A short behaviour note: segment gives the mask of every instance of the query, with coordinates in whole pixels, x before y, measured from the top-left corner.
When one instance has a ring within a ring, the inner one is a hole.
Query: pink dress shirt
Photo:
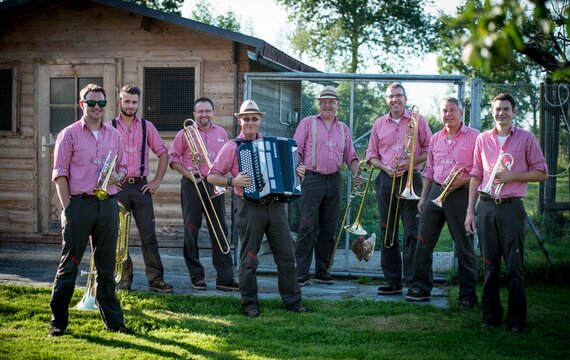
[[[212,124],[213,125],[206,130],[198,130],[204,144],[208,153],[208,159],[211,163],[216,157],[224,145],[224,144],[228,143],[228,136],[226,130],[219,126]],[[187,139],[184,133],[184,128],[178,132],[169,149],[169,164],[180,163],[187,169],[191,171],[195,169],[195,165],[193,163]],[[210,170],[207,163],[200,152],[200,161],[199,170],[204,178],[207,176]],[[191,135],[194,139],[194,134]],[[199,146],[197,142],[195,144]]]
[[[459,132],[449,144],[445,128],[433,135],[430,140],[426,165],[422,176],[439,184],[443,184],[454,166],[464,169],[460,176],[467,179],[473,167],[473,152],[476,138],[480,133],[479,131],[462,124]]]
[[[142,136],[142,125],[139,117],[136,115],[129,129],[128,130],[120,114],[116,119],[117,123],[117,129],[120,133],[124,154],[127,164],[127,177],[140,177],[141,145],[143,141]],[[166,146],[155,127],[150,121],[146,120],[147,136],[145,149],[144,164],[144,171],[142,176],[148,176],[149,172],[149,148],[158,157],[167,152]]]
[[[235,141],[229,141],[222,147],[213,163],[209,173],[217,174],[222,175],[231,174],[232,177],[234,177],[239,173],[239,169],[237,155],[237,151],[238,143]],[[234,191],[237,196],[243,197],[243,187],[234,186]],[[240,133],[237,138],[245,139],[244,133]],[[258,132],[256,135],[256,139],[262,138]]]
[[[368,162],[373,158],[378,158],[385,167],[393,168],[396,156],[404,156],[404,151],[406,140],[406,133],[410,117],[410,111],[406,110],[399,123],[393,121],[389,113],[375,120],[372,128],[365,160]],[[418,119],[417,131],[416,148],[414,156],[417,157],[422,153],[428,151],[430,138],[432,133],[425,119],[420,115]],[[415,169],[421,169],[424,164],[417,164]]]
[[[547,172],[547,166],[538,142],[532,133],[512,125],[510,131],[509,135],[502,147],[497,137],[497,132],[496,128],[483,132],[477,137],[475,145],[473,164],[473,168],[470,175],[482,179],[482,183],[477,190],[482,191],[490,178],[495,163],[502,152],[510,153],[513,157],[514,161],[511,170],[517,172],[527,172],[533,170],[538,170],[543,172]],[[527,195],[527,182],[513,181],[504,184],[500,194],[499,198],[524,197]]]
[[[52,181],[61,176],[67,177],[70,195],[88,194],[93,195],[93,190],[98,186],[97,181],[102,168],[109,152],[111,152],[110,160],[117,156],[116,172],[127,173],[127,166],[123,154],[119,132],[111,125],[107,123],[102,123],[98,140],[82,118],[64,129],[59,133],[55,144],[54,161],[52,176]],[[108,185],[107,192],[112,195],[117,193],[116,185]]]
[[[311,170],[324,175],[332,174],[339,171],[343,162],[349,166],[355,160],[359,160],[352,142],[352,138],[350,130],[347,125],[335,118],[330,131],[326,126],[324,121],[320,115],[305,117],[299,124],[293,137],[297,141],[299,154],[301,163],[307,166],[307,170]],[[316,137],[316,168],[312,169],[312,144],[313,140],[312,127],[313,118],[317,118]],[[344,140],[342,137],[342,133],[341,126],[344,127]]]

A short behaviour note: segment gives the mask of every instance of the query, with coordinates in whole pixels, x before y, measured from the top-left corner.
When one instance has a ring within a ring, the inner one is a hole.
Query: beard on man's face
[[[130,113],[122,107],[121,108],[121,113],[125,116],[129,117],[133,117],[137,112],[138,109],[131,112]]]

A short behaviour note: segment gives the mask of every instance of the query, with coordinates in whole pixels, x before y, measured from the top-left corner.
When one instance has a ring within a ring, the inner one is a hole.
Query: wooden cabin
[[[123,84],[136,83],[143,91],[138,115],[153,122],[168,146],[186,118],[191,117],[194,99],[204,96],[212,98],[216,106],[216,122],[227,129],[230,137],[235,135],[236,128],[233,116],[243,99],[243,79],[246,72],[294,71],[311,72],[315,70],[259,39],[119,0],[9,0],[0,3],[0,202],[0,241],[59,243],[61,234],[59,204],[51,178],[54,142],[59,131],[82,116],[78,101],[79,90],[87,83],[101,84],[107,91],[106,119],[112,119],[118,112],[118,92]],[[180,204],[180,174],[169,169],[155,198],[156,227],[161,246],[181,246],[183,237],[182,214]],[[151,169],[156,169],[157,159],[152,156]],[[137,232],[133,229],[134,245],[138,242]]]

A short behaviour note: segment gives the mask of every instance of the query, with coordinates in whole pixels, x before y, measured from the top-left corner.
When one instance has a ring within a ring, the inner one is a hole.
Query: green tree
[[[184,0],[127,0],[136,4],[146,6],[146,7],[174,14],[181,15],[181,8],[183,4]]]
[[[402,67],[402,59],[424,53],[431,49],[434,38],[432,29],[435,23],[433,18],[422,10],[426,1],[414,0],[384,1],[352,0],[275,0],[289,11],[289,18],[297,27],[291,39],[293,45],[301,54],[305,54],[324,60],[326,64],[338,70],[355,73],[364,65],[363,59],[368,59],[380,67],[382,72],[389,72]]]
[[[537,65],[550,76],[555,79],[570,80],[570,63],[568,59],[568,47],[570,43],[569,30],[570,0],[530,0],[526,2],[520,2],[516,0],[505,0],[499,3],[486,0],[482,3],[478,1],[468,1],[462,13],[450,24],[467,30],[466,36],[460,39],[462,43],[462,56],[464,63],[485,71],[491,71],[494,66],[501,67],[507,65],[521,55],[527,60]]]
[[[199,0],[195,6],[191,13],[191,18],[198,21],[236,32],[242,32],[250,35],[254,35],[253,28],[251,22],[247,21],[246,20],[245,27],[242,27],[242,20],[237,16],[233,10],[228,10],[225,14],[217,15],[211,11],[212,7],[208,0]]]

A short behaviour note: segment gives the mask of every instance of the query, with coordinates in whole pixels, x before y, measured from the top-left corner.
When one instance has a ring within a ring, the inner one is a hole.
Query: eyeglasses
[[[389,99],[399,98],[402,98],[406,95],[402,94],[395,94],[391,95],[387,95],[385,96]]]
[[[338,101],[336,100],[320,100],[320,104],[325,105],[334,105],[338,104]]]
[[[243,122],[247,122],[254,121],[252,122],[257,122],[261,119],[258,117],[250,117],[252,118],[246,117],[248,118],[241,118],[241,120],[245,121]]]
[[[200,114],[208,114],[213,112],[213,110],[194,110],[195,113]]]
[[[89,107],[95,107],[96,103],[100,107],[102,108],[106,106],[107,102],[106,100],[101,100],[97,101],[93,100],[83,100],[87,105]]]

